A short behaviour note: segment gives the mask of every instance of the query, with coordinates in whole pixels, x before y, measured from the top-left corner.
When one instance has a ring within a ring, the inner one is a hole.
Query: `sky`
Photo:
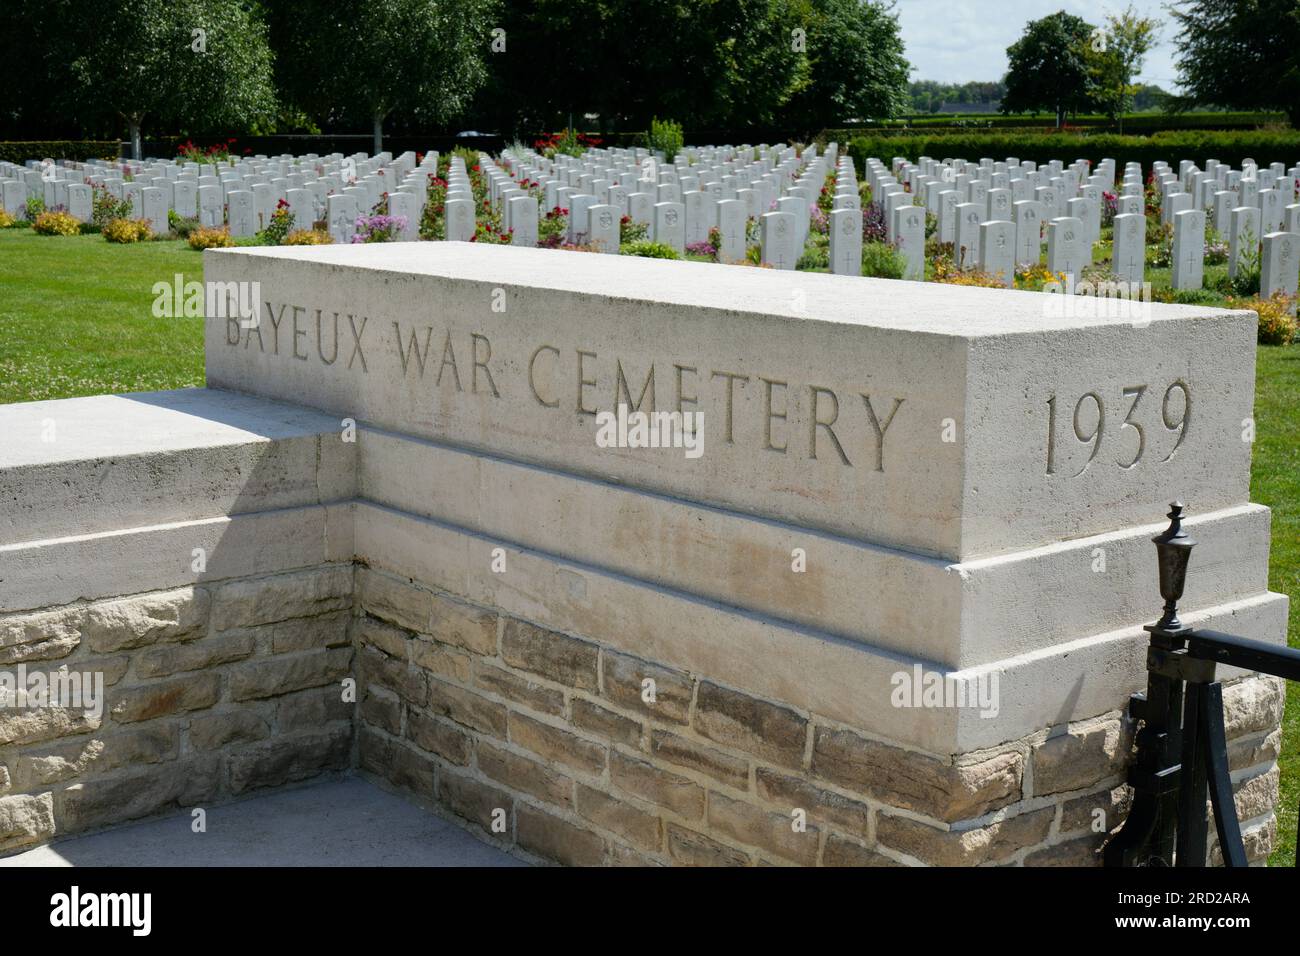
[[[1006,49],[1020,37],[1027,22],[1061,10],[1081,17],[1090,23],[1100,25],[1107,14],[1119,14],[1130,4],[1139,14],[1155,18],[1161,25],[1156,44],[1147,56],[1137,81],[1156,84],[1169,91],[1176,90],[1175,51],[1176,26],[1161,0],[1098,0],[1094,3],[1074,0],[897,0],[897,11],[907,56],[913,65],[912,80],[932,80],[955,83],[1001,79],[1007,67]]]

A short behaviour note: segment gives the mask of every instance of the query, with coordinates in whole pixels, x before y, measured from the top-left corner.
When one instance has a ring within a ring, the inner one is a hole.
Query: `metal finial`
[[[1177,603],[1183,595],[1191,550],[1197,543],[1183,530],[1184,504],[1180,501],[1171,502],[1169,514],[1170,525],[1164,532],[1152,539],[1157,548],[1160,586],[1161,595],[1164,599],[1163,615],[1153,628],[1168,633],[1180,633],[1187,630],[1178,617]]]

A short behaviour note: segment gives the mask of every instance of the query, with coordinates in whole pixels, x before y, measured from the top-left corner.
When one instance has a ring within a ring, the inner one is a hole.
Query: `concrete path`
[[[525,864],[454,825],[358,777],[316,783],[207,809],[207,833],[192,833],[189,812],[67,840],[0,859],[0,867],[57,866],[521,866]]]

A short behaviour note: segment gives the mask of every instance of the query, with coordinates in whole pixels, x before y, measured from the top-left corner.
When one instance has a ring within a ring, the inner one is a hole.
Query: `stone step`
[[[0,405],[0,534],[0,546],[131,528],[344,500],[354,495],[355,445],[342,440],[339,419],[305,408],[214,389],[186,389]]]

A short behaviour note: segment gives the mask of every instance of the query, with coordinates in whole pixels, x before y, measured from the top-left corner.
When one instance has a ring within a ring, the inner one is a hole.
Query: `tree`
[[[323,123],[334,121],[368,122],[372,130],[374,152],[381,152],[384,120],[398,109],[426,123],[445,124],[462,112],[486,77],[485,59],[493,41],[495,0],[368,0],[355,4],[341,4],[334,0],[299,0],[272,5],[272,28],[280,54],[277,60],[277,80],[290,99]]]
[[[886,118],[898,115],[909,107],[908,80],[910,65],[905,56],[893,3],[886,0],[813,0],[806,24],[806,49],[809,65],[809,83],[792,98],[784,111],[788,117],[810,129],[818,129],[851,119]]]
[[[1300,5],[1294,0],[1181,0],[1170,9],[1180,28],[1178,43],[1181,54],[1177,64],[1179,81],[1185,92],[1173,105],[1179,109],[1199,105],[1244,109],[1277,108],[1286,112],[1292,126],[1300,129]]]
[[[1028,23],[1021,38],[1007,50],[1009,65],[1005,80],[1006,91],[1001,108],[1003,113],[1049,110],[1055,113],[1057,127],[1062,125],[1066,115],[1086,108],[1090,100],[1089,44],[1095,28],[1080,18],[1062,11]]]
[[[142,155],[141,130],[146,118],[195,131],[246,125],[274,109],[271,59],[264,21],[236,0],[77,0],[58,5],[71,16],[60,17],[45,9],[62,27],[62,36],[53,36],[52,59],[65,59],[70,80],[66,104],[83,115],[108,112],[126,125],[135,159]]]
[[[1117,119],[1122,133],[1123,114],[1132,107],[1137,88],[1133,83],[1133,76],[1140,71],[1145,56],[1155,42],[1159,27],[1155,19],[1139,16],[1130,5],[1122,14],[1108,14],[1104,27],[1092,34],[1089,42],[1093,95],[1098,106],[1113,120]]]

